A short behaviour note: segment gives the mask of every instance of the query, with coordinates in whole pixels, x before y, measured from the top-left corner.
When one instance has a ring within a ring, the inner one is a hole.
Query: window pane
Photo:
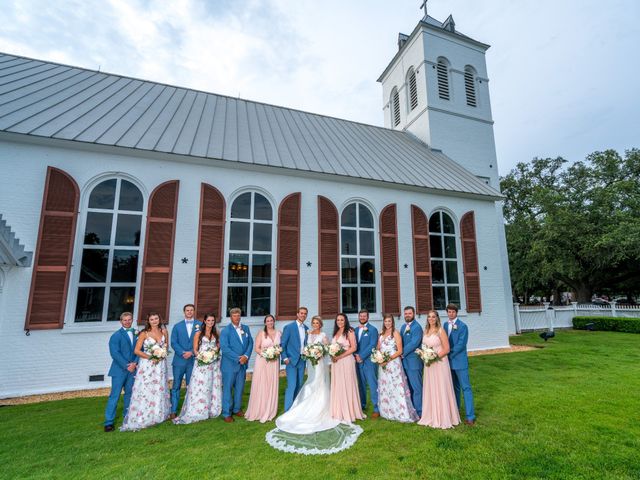
[[[140,244],[141,222],[142,216],[140,215],[119,214],[117,220],[115,245],[130,246],[139,246]]]
[[[231,212],[231,218],[239,218],[248,219],[250,218],[251,198],[251,194],[252,193],[248,192],[241,195],[233,202]]]
[[[270,287],[252,287],[251,312],[251,316],[262,316],[266,315],[270,313]]]
[[[442,258],[442,237],[438,235],[430,235],[430,256],[433,258]]]
[[[242,316],[246,316],[247,301],[247,297],[248,287],[228,287],[227,306],[227,316],[229,316],[229,311],[233,308],[241,308],[242,312],[241,311]]]
[[[119,203],[118,208],[121,210],[142,211],[143,203],[143,198],[139,189],[129,181],[123,180],[121,182]]]
[[[459,306],[460,308],[460,302],[459,287],[447,287],[448,301],[448,303],[453,303]]]
[[[361,287],[361,308],[366,309],[371,313],[376,311],[375,288],[367,287]]]
[[[108,250],[98,249],[84,249],[82,258],[80,278],[80,282],[106,282],[108,258]]]
[[[109,295],[109,303],[107,315],[107,321],[118,321],[120,316],[124,312],[133,312],[135,299],[135,287],[111,287]]]
[[[229,255],[228,276],[228,283],[248,283],[248,272],[249,254],[237,254],[233,253]]]
[[[453,261],[447,261],[446,264],[446,278],[447,283],[451,284],[453,283],[454,284],[458,283],[458,275],[457,262]]]
[[[360,275],[361,283],[370,284],[375,284],[375,260],[371,259],[362,259],[360,266]]]
[[[342,258],[342,280],[343,284],[357,283],[357,258]]]
[[[432,283],[444,283],[445,280],[444,275],[444,269],[443,262],[439,260],[435,260],[431,262],[432,270]]]
[[[257,254],[253,255],[252,264],[252,277],[251,281],[254,283],[269,283],[271,280],[271,255],[263,255]]]
[[[443,229],[444,233],[454,234],[455,233],[455,229],[454,224],[450,216],[443,212],[442,214],[443,220]]]
[[[371,213],[369,209],[363,205],[359,204],[359,227],[366,228],[373,228],[373,218]]]
[[[445,236],[444,239],[445,253],[445,257],[448,258],[457,258],[456,251],[456,244],[455,237],[451,236]]]
[[[120,282],[135,283],[137,277],[138,255],[138,251],[134,250],[114,250],[112,274],[111,282]]]
[[[374,232],[370,231],[359,231],[360,245],[360,250],[359,255],[369,255],[374,256]]]
[[[271,251],[272,224],[264,224],[254,223],[253,228],[253,251]]]
[[[272,209],[270,204],[266,198],[256,192],[254,202],[254,219],[261,220],[272,220]]]
[[[104,287],[80,287],[78,290],[75,318],[75,322],[100,322],[102,319],[102,313],[104,298]]]
[[[444,287],[433,287],[434,305],[435,310],[444,310],[446,306],[445,289]]]
[[[356,238],[356,230],[351,230],[341,229],[341,250],[342,254],[347,255],[357,255]]]
[[[88,212],[87,217],[84,239],[84,245],[108,245],[110,242],[112,223],[112,214],[108,213],[104,213]]]
[[[341,218],[341,226],[356,227],[356,204],[350,204],[343,210]]]
[[[249,250],[249,238],[250,224],[246,222],[231,222],[230,231],[230,239],[229,246],[230,250]]]
[[[101,183],[94,188],[90,196],[89,203],[89,208],[113,209],[114,205],[116,184],[116,179],[111,179]]]
[[[357,313],[359,310],[358,306],[357,293],[357,287],[342,287],[342,311],[345,313]]]
[[[441,231],[440,212],[435,212],[431,217],[429,221],[429,232],[436,233],[440,233]]]

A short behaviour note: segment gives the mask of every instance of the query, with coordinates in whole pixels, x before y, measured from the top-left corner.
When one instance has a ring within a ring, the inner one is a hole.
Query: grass
[[[365,431],[351,449],[331,456],[303,456],[276,451],[265,443],[264,434],[274,427],[273,423],[261,424],[241,420],[229,425],[219,419],[178,427],[167,423],[139,432],[105,434],[100,427],[106,398],[86,398],[0,408],[0,478],[140,478],[293,479],[314,477],[330,479],[392,478],[569,479],[640,479],[640,336],[613,332],[565,331],[545,344],[534,333],[512,338],[513,344],[535,344],[545,347],[531,351],[471,358],[471,378],[476,400],[477,426],[460,426],[450,431],[437,431],[424,427],[377,420],[358,421]]]

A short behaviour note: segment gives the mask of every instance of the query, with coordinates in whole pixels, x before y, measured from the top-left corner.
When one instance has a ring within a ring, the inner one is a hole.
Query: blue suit
[[[221,359],[221,368],[223,388],[222,409],[222,413],[223,417],[230,417],[232,413],[236,413],[241,410],[243,393],[248,365],[248,359],[250,358],[253,347],[253,340],[248,326],[240,325],[244,333],[241,340],[232,322],[222,330],[220,337]],[[243,365],[239,364],[240,356],[247,356],[247,362]]]
[[[378,412],[378,398],[377,365],[372,362],[370,358],[372,349],[376,348],[378,340],[378,330],[371,324],[367,322],[366,327],[367,331],[358,327],[354,329],[357,342],[357,349],[355,353],[360,356],[362,363],[356,363],[356,369],[358,380],[359,391],[362,409],[364,410],[366,406],[366,389],[368,385],[373,406],[373,412]]]
[[[475,415],[473,397],[469,378],[467,348],[468,336],[468,326],[460,320],[456,318],[453,330],[448,322],[445,325],[445,330],[449,337],[450,351],[448,355],[451,371],[454,390],[458,407],[460,409],[460,397],[461,391],[464,397],[466,420],[475,420]]]
[[[283,363],[287,358],[290,362],[286,365],[287,387],[285,392],[284,409],[288,411],[302,386],[304,377],[305,364],[305,360],[301,358],[301,348],[304,346],[300,344],[300,339],[297,320],[284,327],[281,339],[281,346],[283,350],[281,356]],[[309,328],[303,323],[304,331],[304,345],[306,345],[308,336],[307,332]]]
[[[422,415],[422,402],[423,376],[424,364],[420,358],[416,355],[415,350],[421,346],[423,335],[423,330],[415,319],[411,323],[402,325],[400,331],[403,347],[403,355],[402,362],[404,370],[408,380],[413,405],[419,417]]]
[[[128,364],[133,362],[137,363],[138,359],[134,352],[135,344],[137,340],[137,336],[133,334],[133,341],[131,341],[127,332],[122,327],[111,335],[109,342],[109,350],[112,361],[108,374],[111,377],[112,385],[105,412],[105,426],[114,424],[117,407],[121,391],[124,389],[124,403],[123,416],[126,416],[130,401],[132,389],[135,377],[135,371],[130,373],[127,369]]]
[[[202,329],[202,322],[194,319],[191,335],[189,335],[186,324],[184,320],[179,322],[173,327],[171,337],[171,346],[174,351],[174,355],[172,363],[173,379],[173,384],[171,392],[171,413],[176,414],[179,401],[181,385],[184,377],[186,380],[186,384],[189,384],[193,368],[195,357],[193,350],[193,339],[197,331]],[[188,359],[185,359],[181,356],[186,352],[193,352],[194,355]]]

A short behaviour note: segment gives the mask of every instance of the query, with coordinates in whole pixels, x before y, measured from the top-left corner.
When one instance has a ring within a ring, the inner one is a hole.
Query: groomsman
[[[108,375],[111,377],[112,385],[105,412],[104,432],[109,432],[114,430],[114,424],[118,402],[122,391],[124,388],[124,403],[123,416],[126,416],[129,406],[132,389],[134,382],[138,359],[134,352],[134,348],[137,341],[137,336],[135,331],[132,327],[133,317],[130,312],[125,312],[120,315],[121,328],[111,335],[109,342],[109,350],[112,361]]]
[[[302,386],[304,377],[305,364],[305,360],[301,358],[302,351],[307,342],[307,334],[308,328],[304,323],[307,317],[308,311],[307,307],[299,307],[296,316],[296,321],[291,323],[284,327],[281,342],[281,346],[283,350],[281,356],[283,362],[286,366],[287,387],[285,393],[284,410],[288,411]]]
[[[373,409],[372,418],[379,418],[378,398],[377,365],[372,362],[370,358],[372,349],[376,348],[378,340],[378,332],[375,326],[369,323],[369,313],[365,308],[358,313],[359,325],[355,332],[357,343],[357,349],[354,355],[357,365],[358,386],[362,409],[364,411],[366,407],[367,391],[367,384],[369,388],[371,401],[373,405]]]
[[[403,349],[402,362],[404,370],[408,380],[413,405],[419,417],[422,417],[422,403],[423,373],[424,365],[421,359],[416,355],[415,350],[421,346],[423,334],[423,330],[415,319],[415,309],[411,305],[404,308],[404,316],[405,324],[401,327],[400,332],[402,339]]]
[[[475,425],[475,419],[474,402],[469,378],[467,349],[468,335],[468,329],[467,325],[457,318],[458,310],[458,306],[454,304],[447,304],[447,309],[448,323],[444,326],[449,338],[450,350],[448,356],[451,372],[454,390],[458,407],[460,409],[460,403],[461,391],[464,396],[465,410],[466,418],[465,423],[468,425]]]
[[[231,323],[224,328],[220,334],[221,362],[221,368],[223,388],[222,407],[222,413],[225,422],[229,423],[234,421],[232,414],[242,418],[244,414],[241,408],[242,404],[242,399],[249,359],[253,348],[253,340],[248,326],[241,324],[241,308],[231,308],[230,313]]]
[[[184,320],[179,322],[173,327],[171,337],[171,346],[174,351],[174,355],[172,363],[173,379],[173,384],[171,392],[171,410],[170,419],[176,418],[182,382],[184,378],[188,387],[190,380],[194,364],[195,354],[193,347],[193,339],[196,333],[202,329],[202,322],[194,319],[195,311],[195,306],[192,304],[188,304],[183,307]]]

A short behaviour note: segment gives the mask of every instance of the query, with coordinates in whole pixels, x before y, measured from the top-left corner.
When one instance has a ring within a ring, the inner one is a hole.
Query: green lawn
[[[512,338],[512,343],[544,345],[533,351],[471,358],[471,375],[479,423],[474,427],[461,426],[451,431],[437,431],[424,427],[371,419],[359,423],[365,431],[352,449],[329,456],[303,456],[275,451],[264,442],[264,435],[274,424],[262,425],[241,420],[229,425],[218,419],[187,426],[162,425],[135,433],[103,433],[101,423],[106,398],[78,399],[0,408],[0,478],[166,478],[291,479],[446,478],[577,478],[640,479],[640,334],[572,331],[559,333],[545,345],[534,333]]]

